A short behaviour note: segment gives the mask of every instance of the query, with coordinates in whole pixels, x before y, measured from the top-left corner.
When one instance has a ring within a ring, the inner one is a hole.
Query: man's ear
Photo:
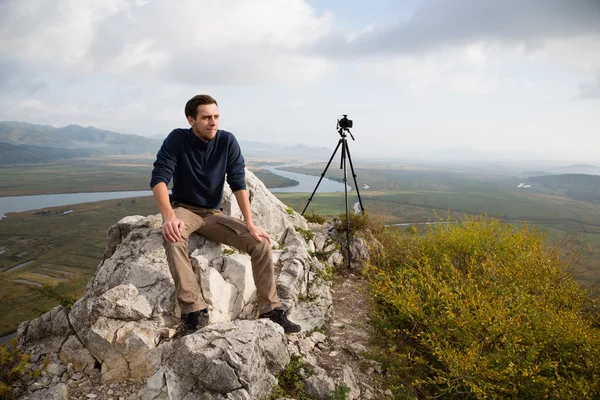
[[[193,118],[190,116],[187,117],[188,122],[190,125],[191,126],[192,126],[194,122],[194,118]]]

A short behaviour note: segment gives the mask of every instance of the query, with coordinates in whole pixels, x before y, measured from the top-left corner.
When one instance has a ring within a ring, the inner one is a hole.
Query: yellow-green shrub
[[[12,386],[14,383],[22,379],[27,373],[27,369],[30,359],[29,355],[21,352],[16,345],[16,340],[13,339],[7,344],[0,345],[0,399],[4,400],[13,399]]]
[[[435,225],[422,236],[404,234],[398,230],[387,230],[377,235],[383,246],[372,257],[367,271],[375,301],[375,333],[379,341],[384,343],[382,357],[391,380],[390,384],[397,394],[417,396],[428,395],[451,399],[476,398],[498,398],[532,399],[545,398],[570,399],[600,398],[600,330],[590,300],[569,274],[565,273],[558,252],[546,242],[544,233],[527,226],[515,227],[484,216],[459,222]]]

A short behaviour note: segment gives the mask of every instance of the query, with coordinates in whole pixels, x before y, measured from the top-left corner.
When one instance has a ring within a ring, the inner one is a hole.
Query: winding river
[[[15,212],[19,212],[84,203],[106,200],[149,196],[153,195],[151,190],[144,191],[127,191],[105,192],[79,193],[18,196],[0,197],[0,219],[4,217],[6,213]],[[303,192],[312,193],[318,183],[319,177],[279,170],[278,168],[293,166],[297,166],[300,164],[284,164],[275,166],[266,166],[262,168],[275,174],[298,181],[298,185],[291,187],[269,189],[273,192]],[[344,191],[343,183],[324,178],[319,185],[318,190],[319,193]]]

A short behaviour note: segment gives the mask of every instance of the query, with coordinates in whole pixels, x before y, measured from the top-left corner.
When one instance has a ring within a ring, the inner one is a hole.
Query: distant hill
[[[28,156],[23,159],[22,163],[41,162],[57,158],[117,154],[156,154],[167,135],[159,134],[148,137],[130,134],[125,134],[89,127],[74,125],[58,128],[46,125],[37,125],[24,122],[4,121],[0,123],[0,143],[30,147],[27,151]],[[323,147],[309,147],[302,144],[286,147],[281,145],[265,142],[245,141],[239,141],[244,156],[253,157],[312,158],[328,158],[333,150]],[[19,157],[11,157],[9,163],[2,160],[1,164],[13,164],[19,161]],[[73,152],[51,152],[49,148],[72,150],[78,150]],[[27,148],[19,148],[18,152],[23,155]]]
[[[45,162],[60,159],[89,156],[90,151],[82,150],[62,149],[56,148],[22,145],[16,145],[0,142],[0,165],[21,164]]]
[[[300,143],[294,146],[287,146],[282,148],[281,151],[282,154],[287,156],[302,157],[321,158],[330,157],[333,151],[325,147],[310,147]],[[338,154],[341,155],[341,149],[338,149]]]
[[[547,175],[534,177],[530,177],[528,180],[555,192],[561,192],[571,198],[578,200],[596,203],[600,203],[600,176],[587,174],[561,174],[559,175]]]
[[[294,158],[325,158],[330,157],[333,150],[323,147],[310,147],[300,143],[294,146],[286,146],[270,143],[240,140],[239,143],[244,156],[253,157],[271,157]]]
[[[574,165],[564,166],[555,168],[555,171],[564,174],[583,174],[596,175],[600,175],[600,166],[596,165],[584,164],[576,164]]]
[[[71,125],[60,128],[43,125],[38,125],[22,122],[11,122],[5,121],[0,123],[0,142],[16,145],[23,145],[67,149],[85,149],[94,154],[155,154],[160,146],[160,141],[137,135],[125,134],[103,130],[92,127],[84,127],[77,125]]]

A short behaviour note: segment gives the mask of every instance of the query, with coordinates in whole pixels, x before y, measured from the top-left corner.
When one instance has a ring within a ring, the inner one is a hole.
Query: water
[[[153,191],[148,190],[146,191],[127,191],[105,192],[79,193],[21,196],[0,197],[0,219],[5,217],[5,214],[11,212],[19,212],[91,202],[114,199],[138,197],[151,196]],[[272,188],[270,192],[301,192],[312,193],[318,183],[319,177],[296,173],[278,170],[277,168],[296,166],[303,164],[283,164],[275,166],[266,166],[262,168],[271,172],[277,175],[293,179],[299,182],[297,186],[282,188]],[[336,192],[344,192],[344,187],[343,183],[334,181],[324,177],[320,184],[317,193]],[[350,185],[347,190],[351,190]]]
[[[6,272],[13,271],[24,267],[27,265],[32,263],[36,261],[35,259],[17,265],[12,267],[9,269],[4,272]]]
[[[30,281],[26,279],[19,278],[19,279],[14,280],[14,282],[21,283],[23,283],[31,286],[42,287],[43,285],[42,283],[38,282]]]
[[[4,217],[6,213],[13,212],[19,212],[54,207],[91,202],[123,198],[140,197],[152,195],[152,191],[128,191],[106,192],[80,193],[58,194],[43,195],[21,196],[0,197],[0,219]]]
[[[261,166],[262,169],[269,171],[277,175],[298,181],[298,185],[292,187],[276,188],[269,189],[272,193],[283,192],[312,193],[320,179],[320,176],[314,176],[279,170],[278,168],[284,168],[305,165],[303,164],[281,164],[283,165],[269,166]],[[325,176],[320,183],[318,187],[317,193],[338,192],[344,192],[344,184],[330,179]],[[350,186],[348,186],[348,191],[352,190]]]
[[[12,338],[16,336],[16,331],[14,332],[12,332],[4,336],[0,336],[0,345],[3,344],[7,344]]]

